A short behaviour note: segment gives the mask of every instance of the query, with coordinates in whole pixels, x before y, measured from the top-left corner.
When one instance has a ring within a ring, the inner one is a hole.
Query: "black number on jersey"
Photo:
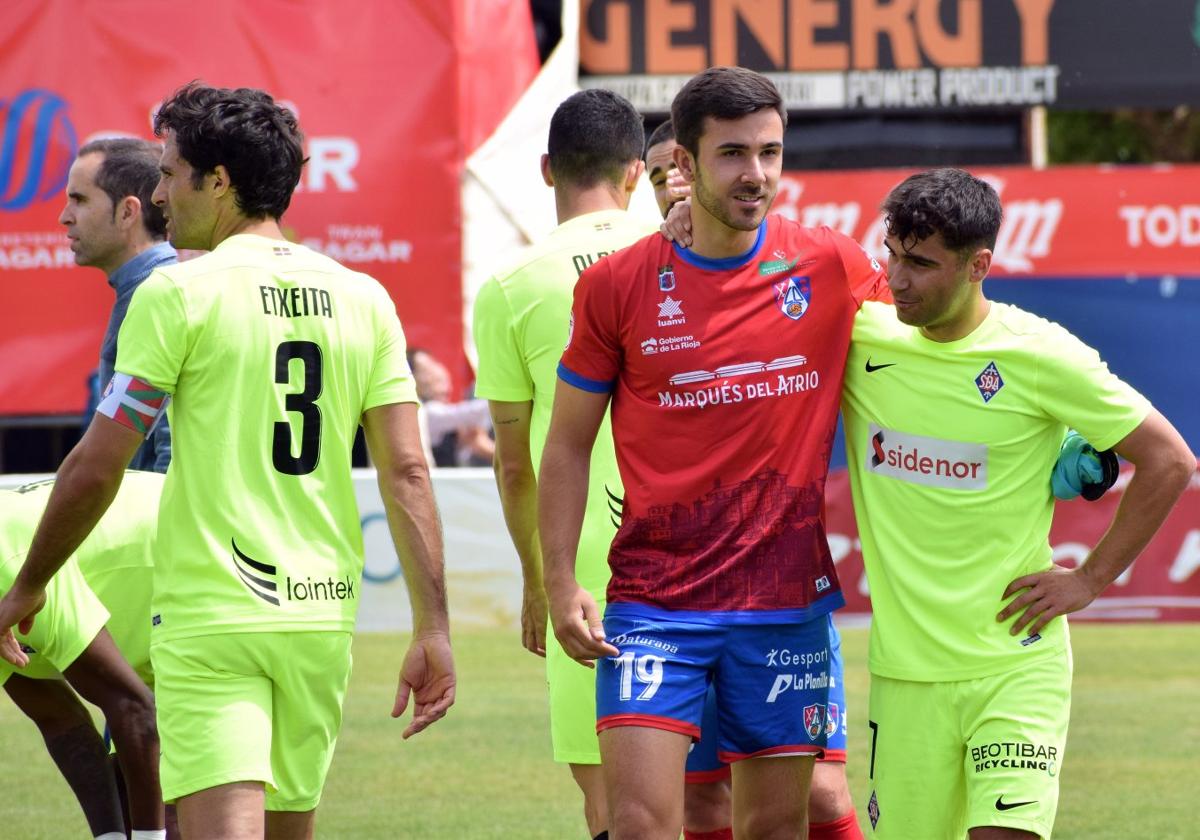
[[[321,431],[321,412],[316,403],[322,392],[322,358],[320,346],[311,341],[287,341],[278,345],[275,363],[275,383],[280,384],[291,384],[290,360],[299,359],[303,362],[302,391],[285,395],[285,411],[299,413],[301,420],[301,444],[299,456],[292,455],[293,432],[291,423],[286,420],[274,423],[272,455],[274,468],[281,473],[291,475],[302,475],[310,473],[316,468],[320,453]]]

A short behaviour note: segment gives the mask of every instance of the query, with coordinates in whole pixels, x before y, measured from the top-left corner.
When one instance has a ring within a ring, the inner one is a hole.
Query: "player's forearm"
[[[1184,446],[1182,450],[1166,449],[1150,461],[1138,464],[1124,494],[1110,527],[1091,553],[1081,570],[1097,593],[1113,582],[1134,560],[1154,536],[1189,483],[1196,468],[1195,458]]]
[[[45,510],[32,541],[25,563],[13,586],[30,591],[42,590],[57,571],[75,551],[96,525],[117,494],[123,475],[121,470],[111,471],[96,465],[78,447],[68,455],[60,469]]]
[[[386,473],[381,471],[379,481],[391,532],[409,593],[415,633],[448,632],[449,626],[444,575],[444,557],[441,526],[426,465],[415,459]]]
[[[524,583],[527,588],[541,589],[543,584],[542,559],[538,534],[537,511],[537,481],[531,463],[526,459],[510,459],[496,457],[494,467],[505,523],[521,563]]]
[[[575,583],[575,560],[586,504],[591,450],[549,441],[543,453],[538,492],[538,520],[546,590]]]

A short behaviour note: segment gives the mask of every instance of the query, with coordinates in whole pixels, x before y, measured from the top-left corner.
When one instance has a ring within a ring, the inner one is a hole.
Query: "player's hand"
[[[997,617],[997,622],[1003,622],[1023,611],[1014,623],[1010,631],[1012,635],[1017,635],[1028,624],[1028,635],[1037,635],[1053,618],[1083,609],[1097,597],[1104,586],[1090,579],[1086,571],[1086,565],[1075,569],[1069,569],[1056,565],[1045,571],[1017,578],[1009,584],[1003,595],[1003,600],[1021,593],[1002,610]]]
[[[667,173],[666,184],[666,195],[668,206],[674,205],[677,202],[690,198],[691,194],[691,184],[680,172],[677,168],[672,167]]]
[[[410,644],[402,666],[392,717],[398,718],[405,712],[411,695],[414,701],[412,721],[401,735],[405,739],[423,730],[444,716],[455,699],[456,679],[450,641],[447,633],[437,632],[415,636]]]
[[[551,618],[556,637],[569,656],[587,667],[594,667],[593,659],[619,655],[618,649],[606,642],[602,619],[597,603],[590,593],[573,581],[547,590]]]
[[[675,243],[684,248],[690,247],[692,243],[691,224],[690,197],[677,202],[672,206],[660,228],[662,235],[670,241]]]
[[[546,630],[548,618],[548,605],[544,588],[526,585],[523,589],[522,609],[521,616],[522,644],[525,649],[541,657],[546,656]]]
[[[16,667],[25,667],[29,661],[27,654],[23,651],[13,631],[14,625],[22,633],[27,634],[32,628],[35,615],[44,607],[46,599],[44,590],[27,591],[14,585],[0,601],[0,656]]]

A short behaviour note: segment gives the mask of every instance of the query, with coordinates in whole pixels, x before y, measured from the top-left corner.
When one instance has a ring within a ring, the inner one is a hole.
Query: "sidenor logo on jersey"
[[[356,598],[356,580],[347,574],[338,580],[328,577],[322,580],[310,577],[300,580],[285,575],[282,595],[289,601],[295,602],[314,601],[342,601]],[[256,560],[239,549],[235,540],[231,540],[234,568],[239,577],[251,592],[260,599],[276,606],[280,605],[280,592],[278,584],[278,567]]]
[[[987,446],[908,434],[884,428],[872,423],[868,430],[869,437],[865,465],[869,472],[920,485],[959,490],[982,490],[987,488]]]

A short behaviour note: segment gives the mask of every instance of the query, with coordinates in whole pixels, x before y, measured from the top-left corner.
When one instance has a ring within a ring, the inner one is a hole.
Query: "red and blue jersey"
[[[856,242],[827,228],[809,229],[778,216],[769,216],[748,253],[725,259],[708,259],[652,235],[590,267],[576,284],[571,336],[558,370],[563,381],[590,392],[612,392],[612,426],[625,492],[623,521],[610,550],[609,604],[636,603],[663,609],[729,613],[732,621],[806,621],[836,609],[843,601],[825,533],[823,496],[853,318],[864,299],[889,299],[885,272]]]

